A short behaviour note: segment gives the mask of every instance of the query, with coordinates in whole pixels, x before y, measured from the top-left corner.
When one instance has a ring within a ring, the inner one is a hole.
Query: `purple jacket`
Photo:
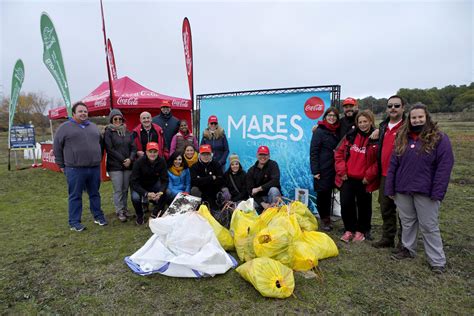
[[[409,137],[408,146],[405,152],[402,156],[398,156],[393,152],[385,184],[385,195],[389,196],[393,196],[397,193],[406,194],[411,194],[416,193],[428,196],[433,200],[441,201],[444,197],[448,186],[451,172],[453,167],[454,161],[453,153],[450,141],[447,135],[442,133],[441,138],[433,151],[428,154],[424,152],[420,154],[421,141],[413,139]]]

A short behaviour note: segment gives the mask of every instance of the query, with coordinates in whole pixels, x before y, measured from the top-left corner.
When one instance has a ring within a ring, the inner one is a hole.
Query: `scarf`
[[[339,128],[340,124],[339,122],[333,123],[335,124],[331,124],[326,120],[321,120],[323,121],[319,121],[318,124],[319,126],[323,126],[329,131],[332,133],[336,133],[337,129]]]
[[[187,133],[183,133],[180,129],[178,132],[184,137],[182,138],[185,138],[191,134],[189,130],[188,129]]]
[[[195,164],[198,160],[198,155],[196,151],[191,159],[189,159],[184,155],[183,155],[187,163],[189,168],[191,168],[191,166]]]
[[[123,124],[119,126],[116,126],[112,124],[107,125],[107,128],[112,129],[110,130],[115,131],[117,132],[119,136],[125,136],[125,125]]]
[[[182,167],[175,167],[174,165],[170,167],[169,170],[172,174],[179,177],[184,169],[184,167],[180,166]]]

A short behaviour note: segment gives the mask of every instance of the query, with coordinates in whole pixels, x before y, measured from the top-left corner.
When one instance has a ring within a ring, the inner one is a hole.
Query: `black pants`
[[[331,206],[332,190],[329,190],[325,191],[317,191],[317,198],[316,202],[317,210],[320,216],[321,220],[325,221],[329,219],[330,217]]]
[[[380,205],[381,214],[383,222],[382,231],[383,229],[382,238],[383,239],[393,242],[397,233],[397,221],[399,222],[398,237],[398,241],[401,242],[401,225],[399,219],[397,215],[395,201],[384,195],[385,181],[386,177],[382,176],[380,181],[379,196],[378,201]]]
[[[364,234],[370,231],[371,227],[372,207],[372,197],[371,193],[366,192],[366,187],[361,180],[350,178],[344,182],[340,190],[341,208],[341,212],[342,218],[346,231],[354,232],[358,231],[364,233]]]
[[[136,214],[137,218],[143,218],[143,204],[147,204],[151,202],[153,206],[152,214],[157,216],[160,211],[160,216],[164,212],[164,208],[166,200],[166,196],[164,194],[157,202],[153,201],[150,201],[145,197],[141,195],[137,192],[132,190],[131,194],[131,198]],[[153,186],[149,188],[144,188],[152,192],[157,192],[160,188],[160,183],[158,180]]]

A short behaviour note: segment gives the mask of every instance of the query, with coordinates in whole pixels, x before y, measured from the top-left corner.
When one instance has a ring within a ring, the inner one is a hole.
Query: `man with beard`
[[[404,108],[405,104],[403,99],[397,95],[393,95],[388,99],[386,112],[388,116],[379,126],[379,141],[378,160],[380,179],[379,197],[378,201],[380,205],[381,214],[383,222],[382,235],[380,240],[372,244],[376,248],[385,248],[394,247],[394,240],[397,233],[397,216],[396,207],[394,200],[384,195],[386,177],[387,175],[391,157],[394,147],[396,135],[398,131],[404,122]],[[399,246],[401,243],[401,225],[398,231]]]
[[[342,104],[344,115],[344,116],[340,121],[339,139],[341,139],[350,131],[355,128],[355,118],[357,114],[359,109],[358,106],[357,101],[355,98],[349,97],[344,100]]]
[[[173,136],[178,132],[180,124],[178,119],[172,115],[170,106],[166,104],[163,104],[160,109],[161,113],[153,118],[152,123],[159,125],[162,129],[164,133],[165,145],[168,150],[169,150]]]

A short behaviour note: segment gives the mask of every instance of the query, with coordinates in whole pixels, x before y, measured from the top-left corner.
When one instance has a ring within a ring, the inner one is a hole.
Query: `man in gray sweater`
[[[84,190],[87,190],[89,197],[91,212],[94,218],[94,222],[102,227],[108,224],[101,209],[101,199],[99,191],[100,185],[100,166],[102,155],[100,131],[97,126],[88,120],[88,110],[86,104],[79,102],[72,107],[73,116],[66,122],[61,125],[56,132],[53,146],[56,164],[60,167],[61,171],[66,175],[69,195],[68,200],[69,224],[72,231],[82,231],[86,228],[81,224],[82,206],[82,194]]]

